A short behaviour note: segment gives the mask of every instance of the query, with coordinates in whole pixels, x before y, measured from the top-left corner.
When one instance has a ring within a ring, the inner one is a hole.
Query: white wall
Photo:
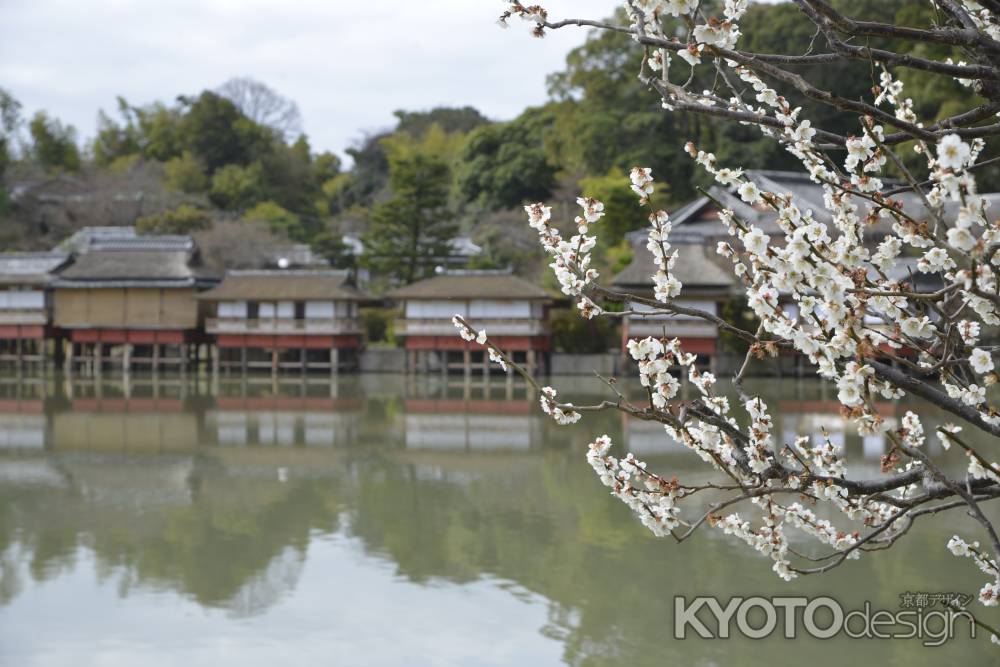
[[[531,318],[531,303],[527,301],[497,300],[479,300],[471,302],[469,317],[475,319],[498,319]]]
[[[465,302],[440,300],[441,301],[407,301],[405,305],[405,317],[415,319],[449,319],[455,315],[458,314],[464,317],[468,316]]]
[[[473,300],[467,306],[466,302],[438,300],[439,301],[406,301],[405,317],[415,319],[449,319],[457,314],[474,320],[481,319],[527,319],[532,317],[532,303],[528,301],[500,300]],[[540,317],[541,313],[539,312],[533,316]]]
[[[12,290],[8,291],[0,291],[0,309],[23,309],[27,310],[34,309],[43,309],[45,303],[44,292],[35,290],[25,290],[23,291]]]
[[[237,301],[235,302],[220,302],[218,305],[218,318],[247,319],[247,301]]]
[[[330,319],[334,318],[334,302],[330,301],[308,301],[305,305],[305,317],[308,319]]]

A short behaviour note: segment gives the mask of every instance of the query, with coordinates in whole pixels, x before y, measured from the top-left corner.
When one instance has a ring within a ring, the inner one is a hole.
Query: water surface
[[[915,528],[902,547],[856,561],[824,577],[783,583],[772,574],[768,561],[710,530],[682,546],[653,538],[599,484],[582,455],[593,434],[609,433],[620,448],[636,451],[658,470],[696,476],[702,469],[695,456],[667,442],[660,427],[610,413],[590,415],[573,427],[558,427],[538,413],[536,399],[521,385],[388,376],[347,376],[331,381],[289,382],[154,378],[67,381],[55,378],[0,382],[0,666],[269,665],[773,665],[808,660],[810,665],[875,664],[999,664],[987,642],[959,639],[932,650],[913,640],[672,640],[674,595],[834,595],[846,605],[898,609],[905,591],[975,593],[984,582],[973,566],[950,555],[943,546],[952,532],[978,536],[970,521],[957,513]],[[826,391],[817,384],[769,381],[758,384],[772,403],[781,435],[827,433],[850,454],[850,469],[875,475],[885,442],[859,438],[840,416]],[[577,402],[603,396],[594,380],[571,378],[552,382]],[[885,405],[885,413],[899,415],[914,405]],[[929,426],[943,417],[917,405]]]

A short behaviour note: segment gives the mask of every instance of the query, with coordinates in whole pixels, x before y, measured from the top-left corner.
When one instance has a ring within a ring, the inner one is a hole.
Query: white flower
[[[959,227],[955,226],[947,231],[947,238],[949,245],[959,250],[968,252],[976,245],[976,238],[967,227]]]
[[[640,198],[641,202],[645,203],[650,195],[654,193],[653,180],[651,174],[651,168],[633,167],[630,172],[631,188]]]
[[[994,363],[990,354],[986,351],[980,348],[974,348],[969,359],[970,364],[974,371],[979,374],[984,374],[988,373],[994,369]]]
[[[928,251],[918,260],[917,267],[921,273],[934,273],[955,268],[956,264],[949,256],[946,250],[942,248],[936,247]]]
[[[690,13],[697,4],[697,0],[663,0],[662,2],[648,3],[646,4],[656,4],[661,6],[663,10],[672,16],[676,17]]]
[[[965,167],[971,156],[971,151],[970,146],[966,143],[956,134],[949,134],[942,138],[938,144],[937,149],[937,159],[941,167],[955,170],[959,170]]]
[[[975,345],[978,341],[980,333],[980,324],[977,322],[969,320],[963,320],[958,323],[957,328],[965,344],[970,345]]]
[[[933,334],[934,328],[927,316],[921,318],[911,317],[903,319],[899,324],[902,332],[907,336],[913,338],[927,338]]]
[[[582,296],[577,304],[577,308],[579,309],[581,316],[587,319],[592,319],[600,314],[604,311],[587,297]]]
[[[862,402],[862,397],[858,386],[854,384],[846,384],[839,387],[838,394],[838,400],[844,405],[850,407],[858,405]]]
[[[576,202],[584,209],[584,219],[589,223],[596,223],[604,214],[604,204],[600,201],[591,197],[579,197]]]
[[[489,356],[490,360],[496,363],[506,372],[508,369],[506,364],[503,358],[493,347],[488,348]]]
[[[760,191],[755,183],[751,181],[745,181],[738,187],[737,192],[743,201],[751,205],[755,205],[761,201]]]
[[[956,425],[951,423],[946,424],[938,427],[937,433],[944,449],[947,450],[951,447],[951,439],[949,435],[958,433],[962,431],[962,427]],[[951,544],[949,541],[949,548],[951,548]]]
[[[733,186],[740,182],[740,178],[742,177],[742,170],[740,169],[720,168],[715,174],[716,180],[720,183],[727,186]]]
[[[477,335],[475,341],[480,345],[485,345],[487,341],[487,336],[485,330],[480,330]]]
[[[460,315],[457,314],[453,316],[452,322],[454,326],[459,329],[459,335],[465,340],[470,342],[476,339],[476,333],[470,328],[462,322]]]
[[[664,351],[662,342],[651,337],[640,340],[630,340],[627,344],[627,349],[634,360],[644,360],[653,359],[662,355]]]
[[[956,556],[961,556],[968,557],[972,555],[972,552],[969,544],[956,535],[951,538],[947,544],[947,547],[952,554]]]
[[[982,588],[979,594],[979,601],[985,606],[998,606],[998,597],[1000,597],[1000,586],[996,583],[986,583]]]
[[[535,204],[525,205],[524,210],[528,213],[530,226],[540,231],[546,226],[551,216],[551,207],[536,202]]]
[[[572,404],[567,404],[563,407],[558,406],[555,399],[557,394],[556,390],[550,386],[542,387],[539,399],[543,412],[552,417],[559,425],[565,425],[574,423],[580,419],[582,415],[578,412],[572,409]]]
[[[794,130],[789,130],[792,140],[796,142],[811,142],[812,138],[816,133],[816,130],[811,127],[811,121],[807,119],[802,121]]]
[[[692,44],[687,44],[687,48],[681,49],[677,52],[677,55],[686,61],[693,67],[701,63],[701,59],[700,56],[704,48],[704,44]]]
[[[768,235],[763,233],[761,229],[755,226],[751,226],[750,230],[742,235],[741,239],[747,251],[754,255],[762,256],[766,253],[770,239]]]

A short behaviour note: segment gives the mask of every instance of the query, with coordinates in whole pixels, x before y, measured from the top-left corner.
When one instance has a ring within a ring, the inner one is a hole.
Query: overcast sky
[[[113,111],[118,94],[137,106],[213,88],[235,75],[255,77],[298,103],[313,149],[341,152],[365,132],[391,126],[393,109],[426,109],[439,105],[473,105],[492,118],[509,119],[526,106],[545,101],[545,74],[561,68],[566,52],[584,39],[580,29],[563,29],[541,40],[532,38],[521,21],[502,31],[494,22],[505,3],[495,0],[0,0],[0,84],[21,101],[28,116],[40,108],[75,126],[84,140],[94,135],[98,108]],[[617,4],[614,0],[551,0],[545,3],[552,17],[609,15]]]

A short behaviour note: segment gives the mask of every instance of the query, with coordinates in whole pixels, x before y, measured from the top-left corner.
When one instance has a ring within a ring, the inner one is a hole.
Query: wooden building
[[[736,278],[730,270],[722,265],[714,255],[715,247],[708,247],[699,236],[689,236],[678,232],[671,235],[670,242],[679,251],[676,263],[671,272],[684,286],[675,303],[721,316],[722,305],[734,297],[738,288]],[[646,315],[625,315],[622,325],[623,351],[629,340],[648,337],[679,338],[684,350],[712,363],[719,352],[717,325],[701,318],[679,315]],[[654,276],[658,269],[652,255],[646,247],[645,233],[629,235],[633,243],[633,260],[623,271],[613,278],[612,286],[618,290],[649,299],[654,299]],[[631,303],[628,310],[647,311],[654,310],[642,303]]]
[[[51,340],[56,337],[52,326],[52,298],[50,287],[56,273],[69,262],[69,254],[54,252],[12,252],[0,254],[0,361],[16,363],[19,370],[25,363],[42,363],[54,352]]]
[[[550,347],[549,309],[553,299],[545,290],[508,272],[468,270],[447,272],[392,291],[387,296],[400,304],[401,316],[394,324],[395,335],[407,351],[407,371],[427,371],[434,367],[444,373],[458,369],[469,375],[473,366],[480,366],[485,374],[489,372],[489,361],[481,346],[461,339],[452,321],[455,314],[462,315],[476,330],[485,329],[493,342],[532,372],[546,369]]]
[[[197,248],[189,237],[169,238],[160,243],[154,235],[135,242],[90,250],[83,254],[53,282],[54,298],[54,325],[67,332],[66,366],[71,372],[78,364],[97,373],[110,362],[127,370],[136,364],[157,369],[166,365],[183,369],[200,358],[204,339],[202,331],[203,315],[196,293],[215,282],[202,275],[199,265]]]
[[[206,323],[206,331],[216,342],[216,370],[238,368],[243,372],[253,369],[269,369],[273,374],[282,369],[328,369],[332,372],[343,366],[356,367],[363,338],[358,310],[360,304],[372,299],[354,285],[353,276],[347,271],[321,270],[248,270],[228,272],[218,286],[200,295],[199,300],[210,306],[210,316]]]

